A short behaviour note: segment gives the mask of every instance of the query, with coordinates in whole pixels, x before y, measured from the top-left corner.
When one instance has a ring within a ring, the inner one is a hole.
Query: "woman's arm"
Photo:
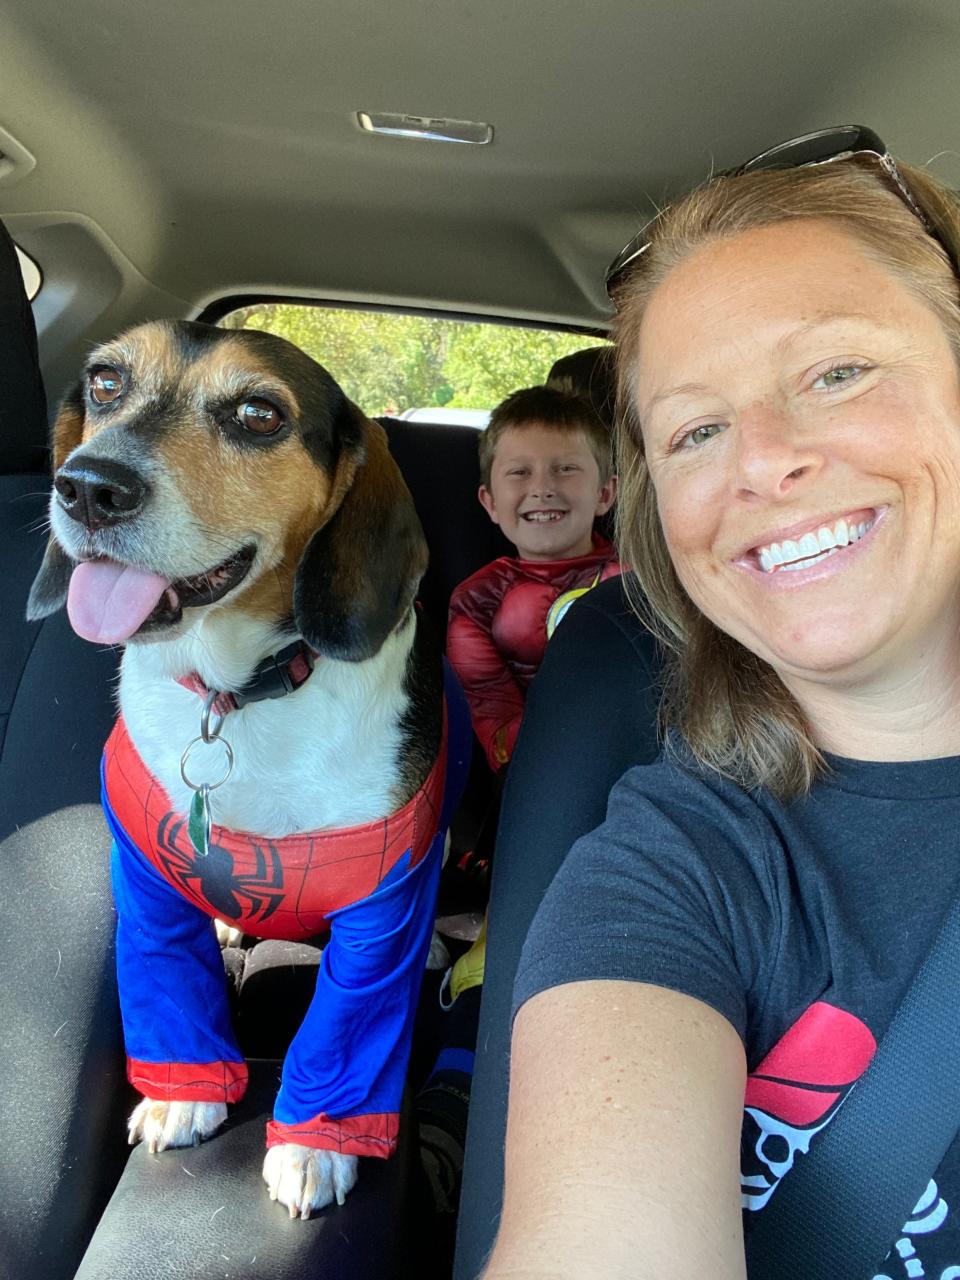
[[[483,1280],[689,1280],[700,1275],[715,1280],[742,1280],[745,1276],[739,1193],[739,1155],[746,1068],[742,1044],[735,1030],[722,1016],[698,1000],[657,986],[624,981],[591,981],[551,988],[532,998],[517,1014],[513,1036],[503,1215],[498,1240]]]

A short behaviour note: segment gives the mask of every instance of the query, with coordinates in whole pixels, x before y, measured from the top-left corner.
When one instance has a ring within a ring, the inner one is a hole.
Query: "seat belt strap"
[[[750,1280],[870,1280],[891,1248],[956,1136],[960,1119],[960,899],[948,913],[933,944],[886,1031],[867,1070],[850,1091],[833,1121],[779,1186],[748,1237],[746,1251]]]

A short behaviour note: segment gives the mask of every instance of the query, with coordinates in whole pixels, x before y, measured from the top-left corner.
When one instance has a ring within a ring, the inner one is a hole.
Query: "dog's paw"
[[[154,1154],[169,1148],[197,1145],[216,1131],[227,1117],[227,1106],[221,1103],[162,1101],[144,1098],[133,1111],[128,1122],[128,1140],[131,1145],[142,1139],[150,1153]]]
[[[308,1219],[312,1211],[323,1208],[334,1200],[341,1205],[357,1180],[358,1157],[291,1143],[284,1143],[269,1148],[263,1166],[263,1175],[271,1198],[287,1207],[291,1218]]]
[[[217,939],[221,949],[238,945],[244,936],[242,930],[225,922],[219,918],[215,918],[214,923]]]

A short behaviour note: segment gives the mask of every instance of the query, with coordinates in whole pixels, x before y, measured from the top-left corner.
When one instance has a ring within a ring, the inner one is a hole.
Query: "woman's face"
[[[649,304],[640,332],[636,388],[645,446],[667,544],[679,577],[694,602],[713,622],[771,664],[794,690],[805,679],[832,683],[906,674],[920,659],[955,649],[960,619],[960,394],[956,364],[938,318],[850,237],[826,221],[794,221],[751,231],[694,253],[670,273]]]

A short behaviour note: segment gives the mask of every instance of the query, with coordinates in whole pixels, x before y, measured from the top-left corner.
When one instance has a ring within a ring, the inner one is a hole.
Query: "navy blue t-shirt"
[[[728,1019],[744,1041],[749,1075],[745,1097],[741,1179],[745,1233],[797,1158],[803,1158],[866,1066],[960,887],[960,758],[885,764],[829,758],[831,773],[803,799],[787,804],[668,759],[630,770],[611,792],[607,821],[574,846],[542,904],[527,940],[517,978],[515,1005],[552,986],[598,978],[654,983],[701,999]],[[954,1143],[885,1261],[878,1260],[877,1278],[960,1279],[960,1143]]]

